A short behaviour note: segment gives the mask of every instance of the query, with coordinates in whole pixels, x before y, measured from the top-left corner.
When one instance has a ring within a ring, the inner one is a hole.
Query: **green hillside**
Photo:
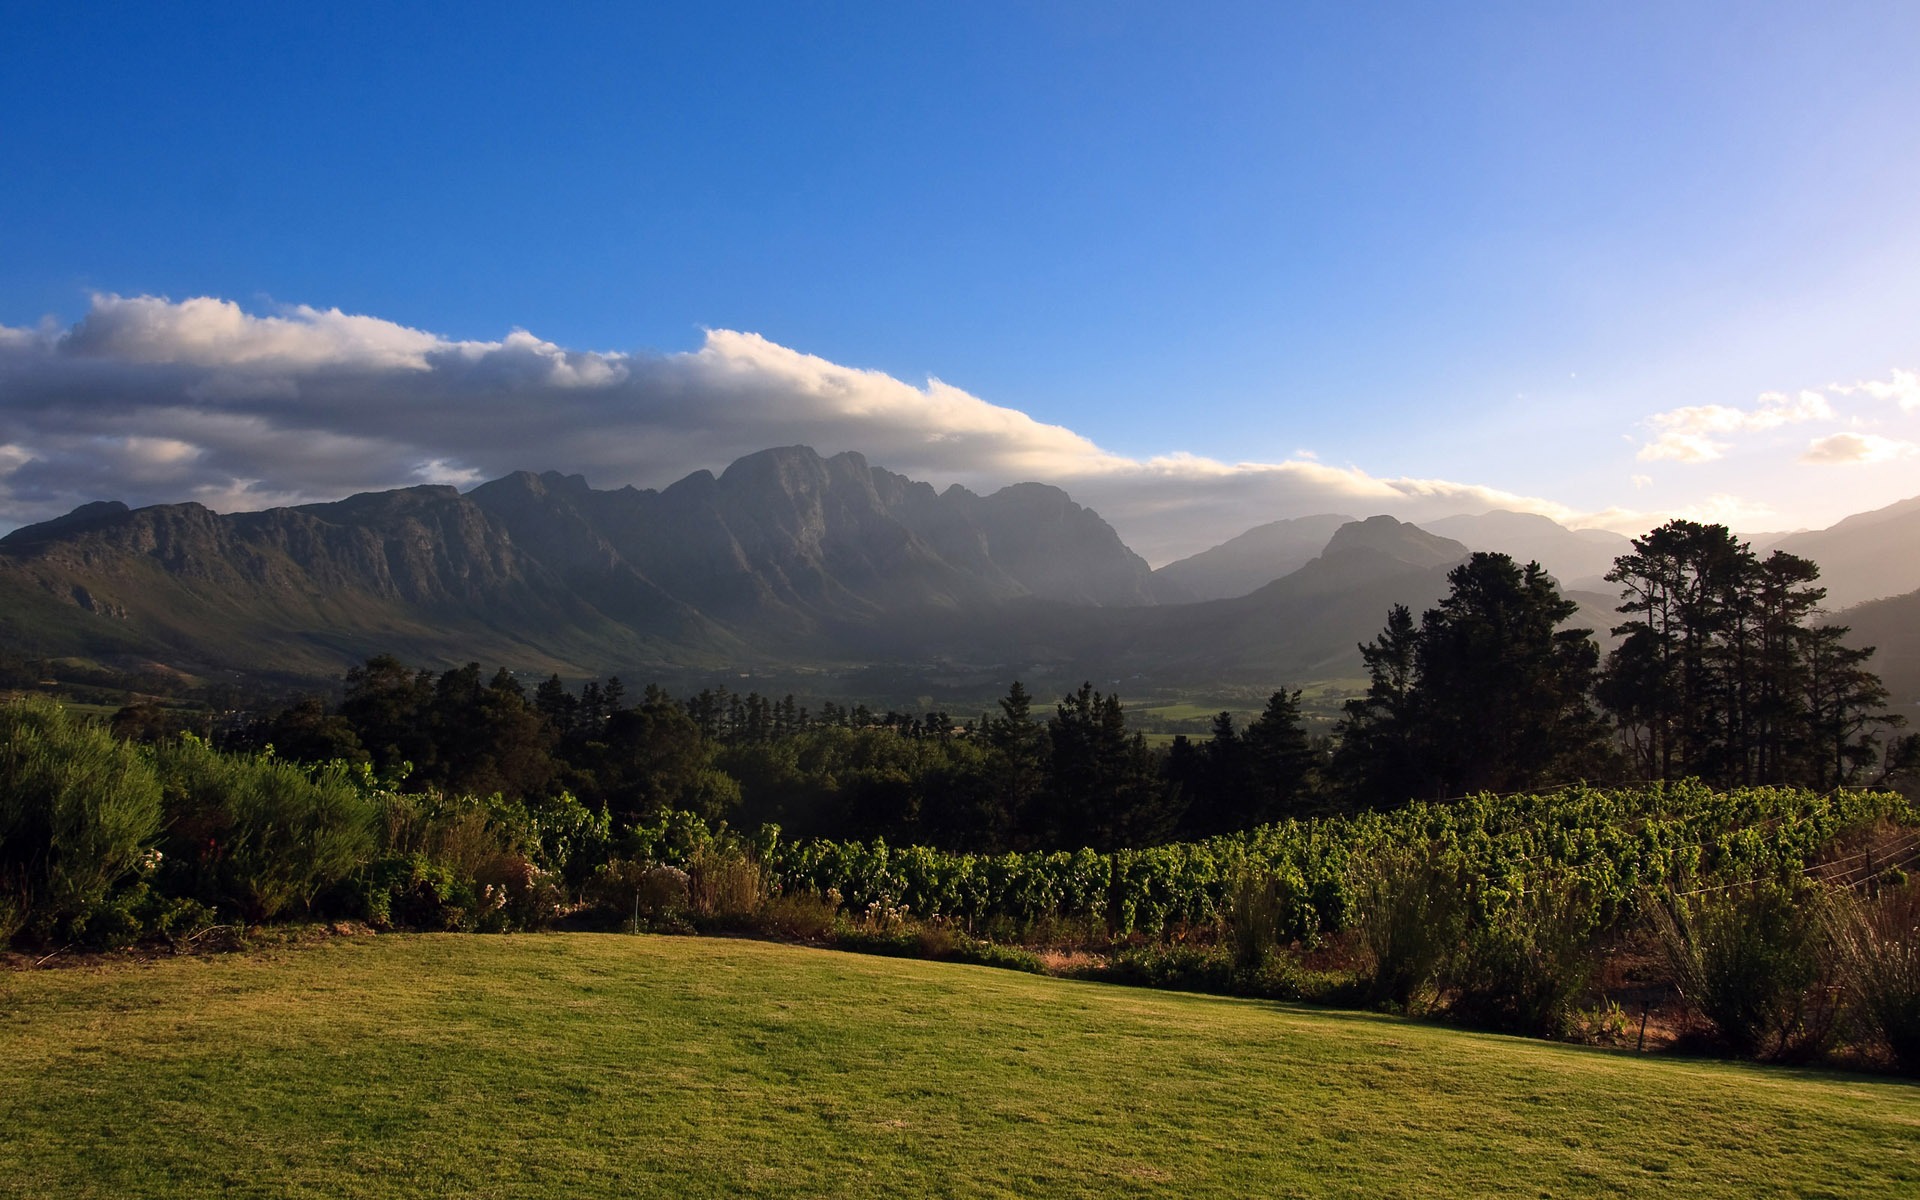
[[[1880,1079],[1637,1056],[1465,1033],[1391,1019],[1063,981],[989,969],[855,956],[752,942],[599,935],[348,938],[276,953],[0,975],[0,1138],[11,1166],[0,1174],[0,1196],[1168,1195],[1897,1196],[1920,1190],[1920,1090]]]

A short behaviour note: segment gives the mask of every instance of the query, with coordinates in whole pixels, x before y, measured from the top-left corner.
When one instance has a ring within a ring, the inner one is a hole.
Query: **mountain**
[[[1504,552],[1522,564],[1535,560],[1566,587],[1577,581],[1592,583],[1612,569],[1614,558],[1632,551],[1628,537],[1598,529],[1571,530],[1541,515],[1497,510],[1478,515],[1460,515],[1423,522],[1423,529],[1464,543],[1470,550]]]
[[[447,662],[483,658],[536,669],[584,672],[656,663],[719,664],[766,658],[834,659],[894,622],[922,623],[1019,600],[1098,608],[1152,604],[1151,571],[1103,520],[1056,488],[1028,483],[983,496],[955,486],[944,492],[869,465],[856,453],[824,458],[803,446],[745,456],[717,477],[700,471],[663,490],[594,490],[578,475],[516,473],[463,494],[444,486],[364,494],[337,502],[222,516],[194,503],[133,509],[107,501],[0,538],[0,640],[34,654],[157,660],[205,668],[329,673],[378,649]]]
[[[1837,609],[1879,598],[1897,596],[1920,589],[1920,496],[1873,511],[1851,516],[1826,529],[1790,534],[1770,546],[1812,560],[1821,567],[1820,585],[1828,588],[1827,607]]]
[[[1324,514],[1271,522],[1253,528],[1217,546],[1155,569],[1153,576],[1162,596],[1181,596],[1190,600],[1214,600],[1244,595],[1303,566],[1321,553],[1337,529],[1355,519],[1349,516]]]
[[[223,516],[194,503],[116,510],[98,506],[0,538],[0,639],[36,654],[161,661],[200,668],[330,673],[341,664],[390,647],[445,660],[493,656],[553,669],[590,655],[627,661],[691,651],[732,652],[733,640],[685,606],[662,608],[644,627],[623,626],[581,601],[539,560],[522,552],[483,509],[448,486],[359,495],[334,503]]]
[[[1920,590],[1857,605],[1834,615],[1832,622],[1850,627],[1846,642],[1855,647],[1874,647],[1876,651],[1866,666],[1880,676],[1890,693],[1892,710],[1907,717],[1909,733],[1920,727]]]
[[[1470,555],[1465,545],[1383,515],[1340,525],[1319,555],[1296,570],[1241,597],[1131,612],[1131,621],[1105,629],[1080,645],[1078,666],[1091,678],[1137,674],[1158,683],[1213,682],[1269,684],[1283,679],[1297,682],[1360,675],[1359,644],[1378,636],[1393,603],[1407,604],[1417,615],[1446,595],[1448,572]]]

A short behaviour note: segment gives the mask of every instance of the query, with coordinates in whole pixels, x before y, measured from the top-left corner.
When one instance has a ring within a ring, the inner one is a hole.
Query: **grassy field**
[[[7,1196],[1221,1195],[1322,1196],[1909,1196],[1920,1193],[1920,1087],[1893,1081],[1596,1051],[1458,1032],[1385,1018],[1072,982],[972,967],[866,957],[745,941],[602,935],[352,937],[257,954],[0,974],[0,1189]]]

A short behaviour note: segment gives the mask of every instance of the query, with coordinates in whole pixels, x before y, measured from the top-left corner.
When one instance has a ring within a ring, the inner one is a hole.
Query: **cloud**
[[[1738,434],[1770,430],[1785,424],[1834,419],[1835,415],[1830,403],[1820,391],[1804,390],[1792,396],[1778,391],[1761,394],[1754,408],[1744,409],[1723,405],[1688,406],[1653,415],[1646,422],[1656,433],[1655,439],[1641,446],[1637,456],[1642,461],[1668,460],[1685,463],[1709,462],[1723,457],[1730,445],[1724,438]]]
[[[1888,380],[1862,380],[1850,385],[1833,384],[1827,389],[1844,395],[1864,394],[1878,400],[1896,402],[1903,411],[1920,410],[1920,371],[1894,368]]]
[[[1842,432],[1811,441],[1800,459],[1802,463],[1818,465],[1842,465],[1878,463],[1911,456],[1919,449],[1913,443],[1872,434]]]
[[[793,350],[751,333],[712,329],[690,353],[626,354],[571,350],[517,329],[496,341],[457,341],[380,319],[300,305],[258,316],[225,299],[98,296],[73,327],[0,328],[0,527],[56,516],[89,499],[118,498],[135,505],[193,499],[224,511],[332,499],[357,491],[433,482],[464,486],[517,469],[580,471],[596,486],[657,486],[770,446],[804,443],[824,453],[858,449],[878,465],[921,479],[987,489],[1028,479],[1056,483],[1101,513],[1151,562],[1191,553],[1262,521],[1320,512],[1390,513],[1410,520],[1506,507],[1573,521],[1580,514],[1550,501],[1448,480],[1382,477],[1298,455],[1281,463],[1227,463],[1182,453],[1141,460],[1111,453],[1073,430],[997,405],[934,378],[920,385]]]

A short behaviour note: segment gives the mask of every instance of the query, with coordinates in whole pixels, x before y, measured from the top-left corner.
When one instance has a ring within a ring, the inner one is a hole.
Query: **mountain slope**
[[[1497,510],[1477,515],[1460,515],[1423,522],[1422,527],[1433,533],[1460,541],[1471,550],[1506,553],[1521,564],[1536,560],[1565,587],[1577,581],[1594,581],[1612,569],[1614,558],[1632,551],[1628,537],[1598,529],[1571,530],[1541,515]]]
[[[1446,574],[1469,555],[1466,547],[1383,515],[1340,525],[1319,557],[1242,597],[1136,612],[1126,624],[1104,630],[1079,648],[1084,670],[1114,675],[1139,674],[1161,683],[1206,680],[1233,682],[1303,681],[1357,675],[1360,669],[1358,645],[1378,634],[1393,603],[1407,604],[1417,613],[1436,604],[1446,591]]]
[[[1297,569],[1319,555],[1337,529],[1355,518],[1334,514],[1324,514],[1271,522],[1251,529],[1219,545],[1154,570],[1155,584],[1196,601],[1240,597]]]
[[[570,666],[579,655],[608,653],[627,660],[669,654],[677,644],[650,638],[599,615],[517,547],[484,512],[449,487],[427,487],[357,496],[337,503],[222,516],[194,503],[97,513],[80,528],[30,527],[0,540],[0,591],[11,617],[4,627],[9,639],[39,653],[136,656],[223,670],[335,671],[340,663],[386,648],[442,659],[490,655],[541,666]]]
[[[824,458],[801,446],[743,457],[719,476],[701,471],[664,490],[594,490],[578,475],[516,473],[461,495],[449,487],[423,487],[360,495],[338,502],[223,516],[192,503],[135,510],[107,501],[0,538],[0,637],[32,653],[162,659],[210,667],[325,672],[379,649],[442,661],[478,658],[580,672],[653,663],[722,663],[766,658],[828,659],[862,652],[863,632],[893,620],[925,624],[933,614],[992,609],[1005,601],[1044,600],[1086,606],[1151,604],[1151,573],[1102,519],[1054,487],[1024,484],[983,497],[958,487],[945,492],[868,465],[857,453]]]
[[[1828,589],[1827,606],[1836,609],[1879,598],[1897,596],[1920,589],[1920,496],[1873,511],[1851,516],[1826,529],[1796,533],[1781,538],[1770,547],[1813,560],[1821,567],[1820,584]]]
[[[1920,726],[1920,591],[1864,603],[1833,615],[1832,622],[1850,627],[1846,642],[1855,647],[1875,647],[1875,653],[1866,666],[1880,676],[1890,693],[1892,709],[1909,719],[1908,733]]]

